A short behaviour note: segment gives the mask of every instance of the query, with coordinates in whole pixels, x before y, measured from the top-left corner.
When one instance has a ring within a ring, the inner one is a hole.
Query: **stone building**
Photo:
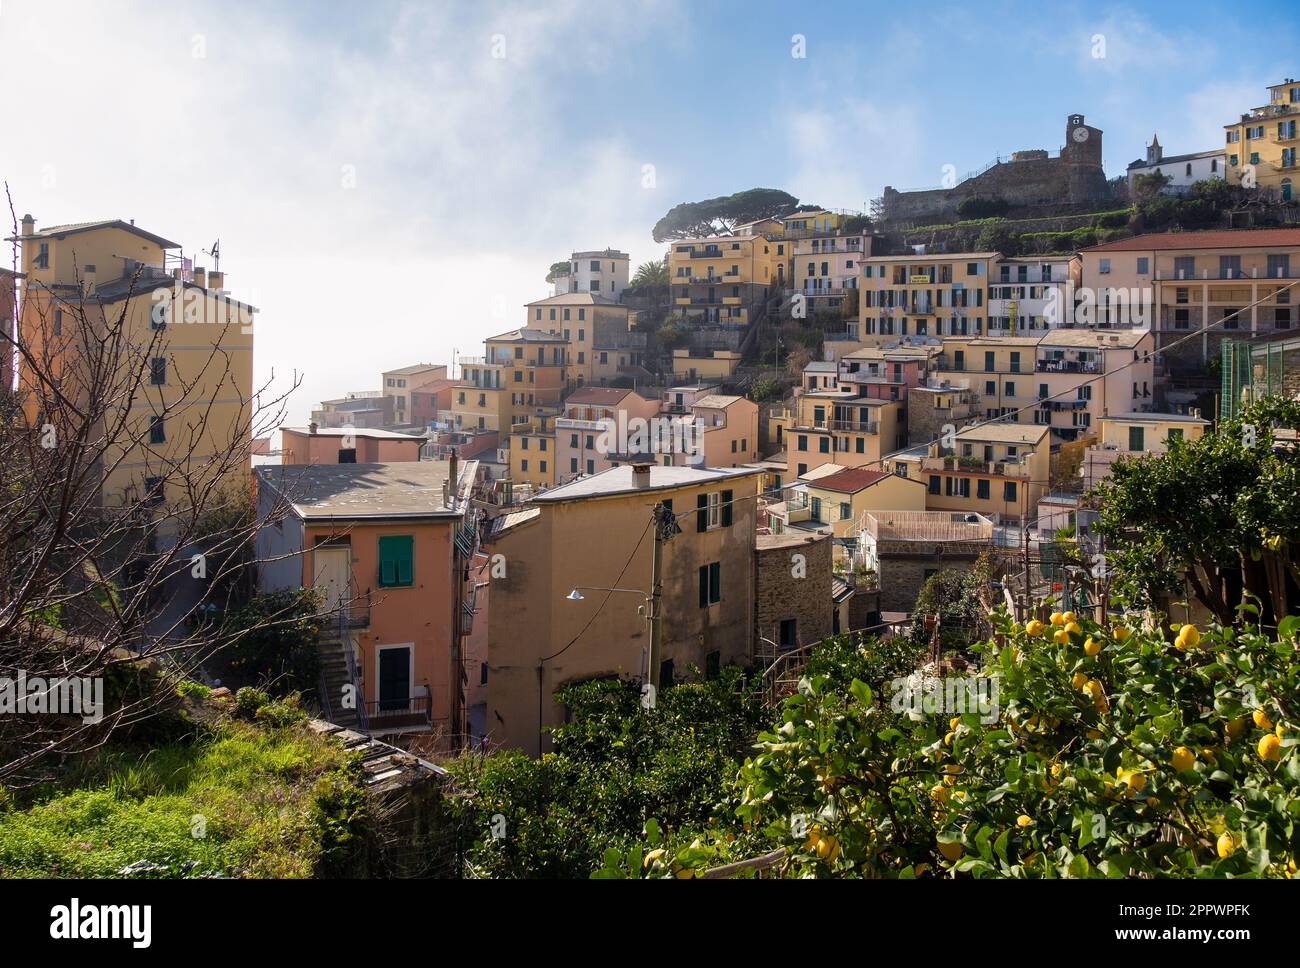
[[[797,530],[777,535],[758,534],[755,555],[755,652],[759,655],[771,653],[774,648],[788,649],[817,642],[834,633],[836,607],[832,580],[832,536],[829,530],[811,531]]]
[[[881,201],[881,217],[886,221],[948,222],[957,219],[957,206],[966,199],[1000,200],[1017,209],[1078,205],[1106,201],[1111,193],[1102,165],[1102,130],[1085,124],[1083,114],[1068,116],[1064,145],[1055,157],[1040,149],[1016,152],[1007,160],[1000,159],[984,170],[968,177],[953,187],[913,192],[900,192],[886,186]]]

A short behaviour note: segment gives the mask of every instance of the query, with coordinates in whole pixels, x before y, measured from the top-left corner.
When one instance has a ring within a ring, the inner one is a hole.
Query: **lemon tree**
[[[1274,637],[1247,623],[1238,628],[1178,626],[1174,640],[1119,624],[1108,628],[1068,612],[1019,626],[997,612],[993,639],[978,647],[1000,690],[997,716],[900,714],[859,679],[842,691],[825,675],[805,680],[742,768],[729,807],[737,825],[787,849],[792,876],[1164,877],[1291,876],[1300,839],[1300,707],[1300,668],[1295,637],[1300,619],[1288,617]]]

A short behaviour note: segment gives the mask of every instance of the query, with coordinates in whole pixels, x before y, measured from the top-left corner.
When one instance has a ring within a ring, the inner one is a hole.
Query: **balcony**
[[[986,474],[1006,477],[1025,478],[1030,476],[1029,467],[1025,464],[1012,461],[986,461],[980,457],[963,455],[959,456],[950,455],[938,457],[928,456],[920,459],[921,471],[938,471],[954,473]]]
[[[703,250],[692,250],[689,254],[689,258],[696,259],[719,259],[724,257],[723,251],[719,249],[705,249]],[[684,254],[679,252],[678,255]]]
[[[825,430],[833,432],[855,432],[877,435],[879,431],[879,421],[844,420],[838,419],[824,419],[820,421],[813,420],[809,425],[812,429]]]
[[[1087,374],[1099,374],[1105,371],[1101,361],[1084,361],[1060,359],[1037,359],[1035,363],[1035,372],[1042,373]]]
[[[432,725],[431,708],[431,698],[427,691],[427,687],[420,687],[425,689],[424,693],[405,700],[379,700],[365,703],[366,717],[371,731],[393,729],[428,728]]]

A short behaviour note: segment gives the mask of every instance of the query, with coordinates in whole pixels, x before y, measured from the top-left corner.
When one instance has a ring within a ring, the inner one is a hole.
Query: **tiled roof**
[[[514,330],[488,338],[487,342],[522,342],[545,343],[557,343],[564,344],[568,342],[563,336],[556,335],[539,330],[525,328]]]
[[[1085,252],[1138,251],[1161,250],[1275,247],[1300,246],[1300,228],[1275,228],[1271,229],[1247,229],[1183,232],[1150,233],[1100,244],[1079,250]]]
[[[168,240],[139,228],[128,222],[118,219],[108,219],[50,226],[35,230],[30,237],[34,239],[55,237],[103,228],[114,228],[133,233],[154,243],[163,248],[174,249],[180,248],[180,244]]]
[[[565,404],[583,404],[611,406],[621,401],[635,391],[627,388],[611,388],[587,386],[575,391],[563,400]]]
[[[860,468],[850,468],[817,480],[813,486],[818,489],[851,494],[856,493],[895,475],[889,472]],[[899,480],[910,480],[904,477]]]

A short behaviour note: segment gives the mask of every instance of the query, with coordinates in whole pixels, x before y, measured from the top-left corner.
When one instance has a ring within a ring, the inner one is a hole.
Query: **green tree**
[[[322,613],[322,595],[315,588],[297,588],[254,596],[248,603],[225,615],[222,631],[230,643],[226,657],[231,668],[247,680],[261,684],[276,695],[286,695],[293,692],[315,692],[319,673],[318,642],[323,622],[330,619]]]
[[[1102,512],[1097,528],[1108,541],[1107,562],[1141,603],[1157,601],[1162,593],[1182,594],[1184,586],[1225,625],[1234,621],[1238,605],[1251,601],[1260,608],[1265,621],[1273,625],[1300,605],[1300,453],[1292,446],[1274,446],[1274,430],[1300,430],[1300,403],[1271,397],[1244,410],[1237,419],[1222,423],[1216,431],[1191,442],[1179,437],[1170,441],[1166,454],[1116,461],[1110,477],[1093,492]]]
[[[686,202],[676,205],[657,222],[652,232],[655,242],[704,237],[729,232],[737,225],[765,218],[779,217],[793,211],[799,201],[782,190],[755,188],[728,195],[695,202]]]
[[[669,277],[667,265],[662,261],[648,261],[639,265],[630,282],[630,288],[641,289],[656,287],[667,287],[669,283]]]

